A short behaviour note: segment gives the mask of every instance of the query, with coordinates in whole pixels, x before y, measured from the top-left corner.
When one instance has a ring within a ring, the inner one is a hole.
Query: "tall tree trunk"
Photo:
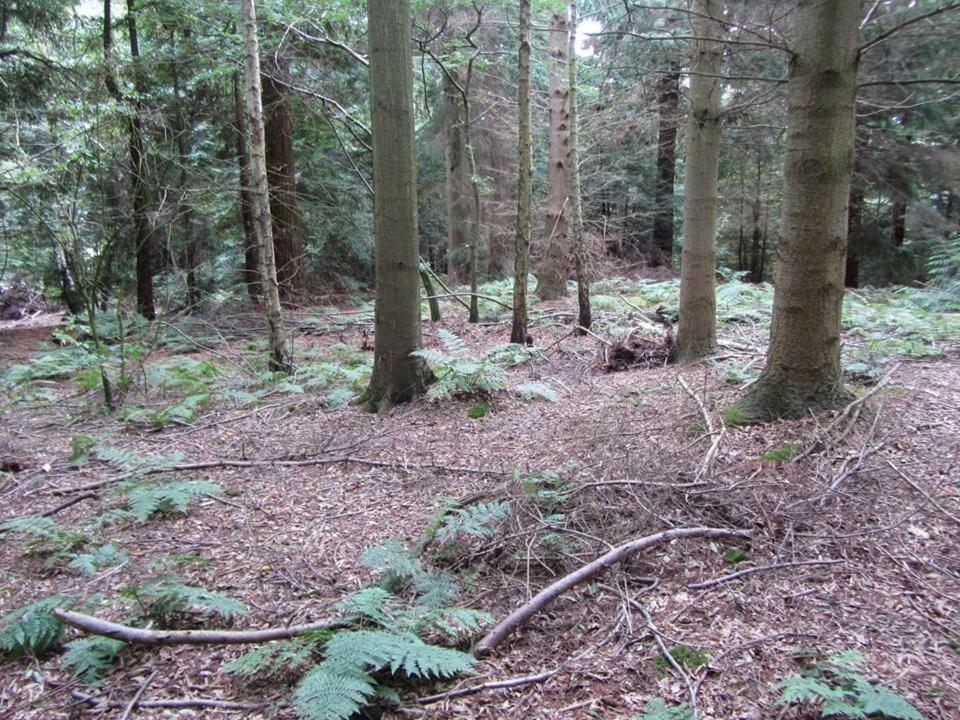
[[[251,302],[258,303],[261,299],[260,266],[254,206],[254,202],[251,196],[251,184],[250,161],[246,145],[248,130],[240,87],[240,71],[236,71],[233,78],[234,88],[234,103],[236,152],[239,174],[239,191],[238,208],[244,246],[244,266],[243,277]]]
[[[516,250],[513,296],[513,311],[511,335],[511,343],[525,344],[528,336],[527,292],[532,224],[532,149],[530,87],[531,21],[531,0],[520,0],[519,17],[519,28],[520,38],[518,56],[518,153],[519,157],[517,203]]]
[[[263,76],[263,102],[265,121],[266,159],[278,279],[282,298],[286,301],[302,300],[306,289],[306,266],[302,243],[300,219],[295,177],[295,162],[293,146],[293,116],[289,98],[281,84],[273,78],[282,71],[271,59]]]
[[[190,309],[200,301],[200,295],[196,275],[196,268],[198,264],[198,248],[193,229],[193,211],[189,194],[189,136],[191,129],[183,105],[178,66],[178,61],[176,57],[170,64],[173,89],[174,131],[176,138],[179,168],[179,178],[178,182],[180,191],[179,212],[183,236],[184,258],[183,262],[186,273],[187,304]]]
[[[470,176],[464,137],[464,123],[462,99],[455,80],[444,73],[444,91],[446,142],[447,256],[447,275],[451,283],[463,283],[467,281],[469,272],[468,246],[471,238],[470,195]]]
[[[763,280],[764,248],[762,242],[762,231],[760,225],[761,206],[762,202],[761,191],[762,167],[761,159],[758,154],[755,180],[754,197],[751,204],[752,222],[750,257],[750,273],[749,278],[751,282],[760,284]]]
[[[859,262],[858,247],[862,246],[864,190],[854,184],[851,188],[849,200],[848,217],[848,233],[847,252],[845,266],[844,286],[848,288],[859,288]]]
[[[361,399],[370,409],[384,411],[396,403],[410,401],[424,392],[433,377],[423,359],[411,354],[422,347],[420,315],[417,226],[417,201],[413,98],[413,71],[410,49],[411,15],[410,0],[368,0],[369,67],[373,142],[375,261],[376,286],[374,367],[370,383]]]
[[[720,0],[695,0],[693,7],[693,31],[698,38],[694,45],[690,86],[690,116],[687,135],[687,160],[684,193],[684,218],[681,269],[680,312],[677,339],[677,361],[687,362],[699,359],[713,352],[716,347],[716,310],[715,287],[716,261],[715,241],[718,198],[718,173],[722,126],[719,77],[721,69],[723,46],[722,8]]]
[[[659,124],[656,167],[655,210],[652,237],[652,246],[649,261],[652,266],[671,265],[674,239],[674,193],[676,158],[676,141],[678,122],[679,90],[680,72],[674,68],[669,72],[662,74],[659,81],[659,93],[658,102]]]
[[[570,19],[568,61],[569,105],[569,153],[571,216],[571,238],[576,271],[578,290],[578,323],[581,328],[589,329],[592,323],[588,253],[584,237],[579,151],[578,86],[577,42],[578,12],[576,0],[569,0],[569,13]]]
[[[254,201],[262,287],[267,325],[271,367],[276,370],[289,370],[291,363],[286,347],[272,230],[270,194],[267,176],[265,131],[263,114],[258,34],[254,0],[242,0],[244,34],[246,103],[251,133],[250,142],[250,155],[252,182],[252,193]]]
[[[906,222],[907,202],[905,198],[899,198],[893,201],[891,212],[891,240],[892,244],[895,248],[899,248],[904,244],[906,235]]]
[[[797,32],[788,74],[788,107],[782,221],[770,343],[765,370],[740,402],[742,419],[759,420],[798,416],[847,401],[850,395],[843,387],[840,360],[840,324],[847,239],[848,204],[853,165],[856,81],[860,3],[801,0],[797,10]]]
[[[569,218],[570,180],[569,155],[569,133],[568,76],[567,67],[569,46],[568,35],[568,23],[565,14],[555,13],[550,22],[550,54],[552,59],[549,77],[549,101],[550,105],[548,191],[546,220],[543,235],[543,249],[538,268],[539,273],[537,293],[543,301],[567,296],[566,280],[570,257]]]

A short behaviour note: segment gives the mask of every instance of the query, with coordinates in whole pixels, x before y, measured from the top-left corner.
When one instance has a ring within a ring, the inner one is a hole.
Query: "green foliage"
[[[678,665],[691,670],[706,665],[709,661],[709,657],[706,652],[681,644],[671,649],[670,654],[673,659]],[[662,675],[668,673],[674,668],[665,656],[659,655],[653,664]]]
[[[76,467],[82,466],[88,459],[91,451],[98,442],[96,438],[81,434],[72,437],[70,443],[70,457],[71,463]]]
[[[69,596],[61,595],[52,595],[17,609],[0,618],[0,657],[15,658],[27,655],[39,658],[61,642],[64,632],[64,626],[53,614],[53,609],[69,607],[70,601]]]
[[[38,516],[28,516],[21,518],[17,518],[0,525],[0,533],[18,533],[26,538],[25,548],[27,552],[47,556],[46,564],[49,568],[75,556],[75,552],[91,539],[85,534],[66,529],[50,518]]]
[[[101,445],[97,445],[94,449],[94,454],[97,459],[110,465],[121,472],[129,473],[135,476],[147,471],[154,472],[169,469],[185,457],[179,453],[163,456],[142,455],[130,450]]]
[[[735,565],[746,560],[748,557],[746,552],[739,548],[731,548],[724,554],[724,560],[729,564]]]
[[[472,419],[481,419],[486,415],[489,409],[489,403],[482,401],[473,405],[468,412],[468,417]]]
[[[94,576],[99,569],[120,565],[129,559],[128,553],[117,548],[112,544],[104,544],[88,553],[77,554],[69,563],[70,567],[87,576]]]
[[[412,354],[423,359],[430,365],[436,377],[436,381],[429,389],[427,395],[431,400],[446,400],[457,398],[483,397],[506,388],[508,383],[507,375],[503,367],[486,358],[476,358],[471,356],[465,343],[456,335],[442,328],[436,331],[447,352],[434,349],[424,349],[416,351]]]
[[[760,458],[761,461],[781,462],[790,460],[801,452],[802,448],[796,444],[790,444],[772,449],[762,454]]]
[[[364,630],[338,633],[328,641],[324,650],[325,659],[302,679],[295,694],[294,700],[303,719],[310,720],[327,720],[348,718],[367,704],[378,694],[378,688],[371,673],[384,672],[408,678],[445,678],[473,670],[474,659],[467,653],[426,643],[414,634]]]
[[[558,402],[559,396],[555,389],[544,383],[534,382],[526,382],[517,386],[517,391],[525,402],[529,402],[538,399],[542,399],[551,402]]]
[[[129,513],[139,522],[145,522],[153,515],[157,513],[168,515],[175,512],[186,513],[191,502],[199,496],[220,494],[224,491],[218,484],[207,481],[169,481],[167,482],[140,482],[126,486]]]
[[[126,644],[124,641],[98,636],[91,636],[77,639],[66,644],[66,651],[63,656],[62,661],[65,666],[71,669],[73,674],[87,684],[96,684],[100,682],[105,674],[114,666],[116,659]]]
[[[750,424],[750,418],[740,404],[733,404],[721,409],[719,413],[725,424],[729,427],[736,427]]]
[[[495,501],[490,503],[473,505],[463,508],[452,510],[446,517],[437,534],[438,539],[442,542],[448,542],[462,535],[484,538],[492,536],[498,532],[501,524],[509,515],[514,507],[511,502]]]
[[[871,682],[856,670],[865,662],[863,656],[855,651],[848,651],[828,658],[802,675],[787,677],[777,685],[781,692],[777,704],[808,703],[819,708],[821,717],[833,717],[864,718],[873,717],[906,720],[924,720],[924,716],[912,705],[900,696],[882,685]]]
[[[181,578],[171,575],[160,575],[151,578],[141,585],[125,589],[122,594],[137,604],[144,614],[162,624],[167,624],[173,615],[193,613],[206,617],[217,616],[226,620],[247,614],[247,609],[244,604],[225,595],[183,583]]]
[[[678,706],[667,706],[663,701],[658,698],[649,699],[644,708],[644,714],[635,720],[696,720],[696,715],[693,709],[686,704],[682,704]]]
[[[202,392],[195,394],[189,395],[159,409],[132,405],[124,408],[120,417],[125,422],[135,424],[143,424],[158,428],[173,424],[189,425],[195,422],[199,410],[207,407],[210,402],[210,394],[206,392]]]
[[[229,674],[235,674],[250,678],[270,679],[285,673],[295,671],[302,668],[309,662],[318,645],[318,640],[305,637],[273,642],[248,652],[224,665],[222,670]]]

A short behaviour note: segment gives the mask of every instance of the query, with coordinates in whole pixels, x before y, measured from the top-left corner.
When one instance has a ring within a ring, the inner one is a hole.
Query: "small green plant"
[[[29,516],[21,518],[17,518],[0,525],[0,533],[14,533],[22,535],[26,539],[25,548],[27,553],[45,556],[47,567],[54,567],[63,562],[72,560],[76,554],[90,539],[86,534],[66,529],[50,518],[39,516]]]
[[[175,512],[186,513],[191,502],[200,496],[221,494],[223,490],[218,484],[207,481],[171,481],[167,482],[135,482],[124,487],[128,501],[128,511],[133,518],[142,523],[155,514],[171,515]]]
[[[781,692],[777,702],[782,705],[794,703],[807,704],[819,709],[821,717],[874,718],[888,718],[902,720],[925,720],[923,715],[911,704],[899,695],[880,684],[871,682],[857,671],[864,661],[864,657],[858,651],[847,651],[827,658],[803,674],[787,677],[777,685]]]
[[[427,395],[430,399],[441,400],[487,396],[506,388],[508,384],[507,374],[501,365],[487,358],[476,358],[471,355],[465,343],[456,335],[442,328],[436,331],[446,351],[424,349],[416,351],[412,354],[423,359],[430,365],[437,379],[429,389]]]
[[[97,636],[78,638],[66,644],[66,650],[62,659],[63,664],[77,677],[87,684],[96,684],[100,682],[108,671],[112,669],[119,654],[126,644],[120,640]]]
[[[128,588],[122,591],[122,595],[132,601],[145,616],[154,620],[161,625],[167,625],[174,615],[196,614],[206,618],[214,616],[227,620],[247,614],[247,609],[244,604],[225,595],[183,583],[182,578],[172,575],[160,575],[148,579],[144,584]]]
[[[486,415],[489,409],[489,402],[481,401],[471,407],[468,412],[468,417],[472,419],[481,419]]]
[[[719,413],[725,424],[730,427],[736,427],[750,424],[750,418],[742,407],[737,404],[733,404],[722,409]]]
[[[15,610],[0,618],[0,657],[15,658],[25,656],[41,657],[61,642],[64,632],[64,626],[53,614],[53,609],[69,607],[71,601],[68,595],[53,595],[41,599]]]
[[[739,548],[731,548],[724,554],[724,560],[729,564],[735,565],[746,560],[748,556],[746,552]]]
[[[678,706],[667,706],[663,701],[658,698],[649,699],[644,708],[644,714],[634,720],[696,720],[696,715],[693,709],[686,704],[682,704]]]
[[[453,510],[447,515],[437,534],[437,538],[442,542],[447,542],[463,535],[482,538],[491,537],[497,533],[501,524],[509,515],[513,508],[512,502],[491,502]]]
[[[780,462],[787,461],[798,455],[802,449],[799,445],[793,444],[789,444],[784,446],[772,449],[761,455],[760,460],[763,461]]]
[[[222,669],[225,673],[240,675],[246,678],[270,679],[303,669],[309,664],[319,643],[319,639],[312,637],[304,637],[291,640],[276,641],[255,649],[225,664]]]
[[[71,568],[87,576],[93,576],[100,569],[121,565],[129,559],[129,554],[109,543],[100,546],[90,552],[75,555],[68,564]]]
[[[544,383],[534,382],[522,383],[515,388],[524,402],[530,402],[539,399],[546,400],[550,402],[556,402],[560,399],[558,393],[550,386]]]
[[[85,435],[76,435],[71,438],[70,445],[70,458],[71,464],[75,467],[80,467],[88,461],[91,450],[97,445],[97,439],[93,437]]]
[[[692,670],[705,665],[709,663],[709,657],[706,652],[681,644],[671,649],[670,654],[674,661],[679,665],[689,670]],[[659,655],[655,661],[654,664],[661,675],[665,675],[673,669],[672,665],[665,656]]]

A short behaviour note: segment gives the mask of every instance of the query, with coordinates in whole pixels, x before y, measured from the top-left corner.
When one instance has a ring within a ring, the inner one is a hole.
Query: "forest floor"
[[[0,327],[0,361],[7,370],[0,445],[0,523],[41,515],[81,497],[43,523],[12,525],[0,545],[0,617],[51,594],[69,597],[73,608],[121,622],[146,606],[151,579],[161,575],[240,600],[248,612],[226,626],[261,629],[336,616],[335,603],[377,581],[366,551],[397,538],[408,549],[417,543],[446,499],[476,495],[486,516],[457,536],[451,519],[423,553],[422,564],[459,578],[461,604],[502,618],[552,581],[626,541],[673,527],[708,526],[751,530],[749,540],[676,540],[641,553],[562,595],[476,666],[477,675],[399,689],[405,704],[384,716],[447,718],[637,718],[652,697],[674,704],[695,702],[700,719],[818,718],[810,706],[778,705],[777,683],[838,652],[862,652],[862,674],[904,696],[930,720],[956,720],[960,715],[960,359],[956,315],[902,320],[902,298],[866,299],[849,313],[845,343],[865,350],[848,358],[851,385],[861,397],[883,376],[887,384],[848,411],[752,427],[727,426],[721,414],[762,366],[770,297],[745,288],[722,309],[721,352],[713,361],[680,369],[660,363],[609,373],[610,342],[637,329],[657,340],[651,320],[662,287],[622,280],[599,297],[597,337],[571,335],[570,301],[536,306],[533,351],[504,350],[510,330],[491,307],[486,324],[468,325],[458,312],[424,328],[425,343],[454,374],[474,370],[493,376],[501,367],[503,388],[484,399],[425,399],[379,417],[341,402],[362,383],[371,353],[367,309],[307,309],[294,317],[299,374],[289,379],[268,378],[257,366],[260,348],[254,314],[214,315],[203,339],[137,349],[122,359],[132,382],[122,411],[104,414],[93,374],[74,346],[55,350],[39,320]],[[298,668],[267,679],[225,673],[222,668],[250,648],[223,646],[126,646],[100,684],[90,688],[75,678],[58,653],[0,663],[0,718],[296,718],[290,699]],[[146,486],[197,480],[213,482],[180,513],[169,503],[144,522],[120,512]],[[541,680],[418,705],[416,698],[452,689],[548,672]],[[166,700],[214,699],[243,704],[235,709],[162,707]],[[201,620],[189,607],[165,613],[166,621],[188,628]],[[220,461],[234,466],[179,470],[176,465]],[[489,349],[512,357],[494,369]],[[664,660],[663,647],[678,659],[679,671]],[[757,570],[720,582],[708,582],[745,569]],[[174,336],[195,338],[186,324]]]

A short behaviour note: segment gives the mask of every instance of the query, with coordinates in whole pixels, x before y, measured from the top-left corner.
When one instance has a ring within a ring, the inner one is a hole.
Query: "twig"
[[[643,615],[648,629],[653,636],[663,656],[683,680],[687,687],[690,697],[690,704],[696,716],[697,713],[697,686],[690,676],[678,661],[673,657],[662,638],[661,634],[654,624],[650,615],[644,606],[637,602],[631,601],[631,605],[640,611]]]
[[[173,645],[254,644],[289,638],[320,630],[325,630],[342,627],[346,621],[338,620],[325,620],[303,625],[252,630],[154,630],[132,627],[108,621],[90,615],[57,608],[53,613],[57,619],[64,623],[88,633],[108,637],[130,643],[156,646]]]
[[[707,434],[714,437],[695,476],[695,480],[708,477],[722,441],[726,432],[726,427],[721,417],[719,430],[715,430],[713,423],[704,403],[694,392],[679,374],[677,376],[678,382],[686,393],[696,402],[705,423]]]
[[[41,517],[51,517],[76,504],[89,499],[93,499],[98,496],[94,493],[87,493],[73,498],[52,509],[42,513]]]
[[[213,708],[225,710],[250,711],[261,709],[265,707],[267,703],[253,704],[214,699],[196,698],[183,698],[181,699],[172,699],[144,700],[137,704],[142,708],[165,708],[170,709],[193,708]],[[123,703],[118,702],[102,701],[94,697],[78,691],[74,691],[70,694],[79,701],[98,706],[102,706],[106,708],[117,707],[122,707]]]
[[[489,653],[501,644],[511,633],[567,590],[590,580],[613,565],[640,551],[661,543],[680,538],[750,537],[749,531],[702,527],[675,528],[639,538],[615,548],[591,562],[548,586],[503,620],[473,647],[471,652],[477,657],[481,657]]]
[[[613,343],[601,337],[589,329],[584,327],[580,325],[575,326],[575,331],[585,334],[589,335],[603,344],[608,347],[612,347]]]
[[[137,706],[140,699],[147,688],[153,681],[156,677],[159,671],[154,671],[140,686],[127,705],[119,720],[128,720],[134,710]]]
[[[417,699],[417,703],[421,705],[429,705],[445,700],[474,694],[491,689],[511,688],[529,684],[542,682],[554,676],[559,672],[559,668],[537,674],[484,683],[433,695]]]
[[[831,565],[840,564],[846,561],[834,559],[821,560],[799,561],[773,564],[745,569],[707,581],[686,585],[690,589],[706,589],[745,576],[756,573],[770,571],[785,568],[802,566],[823,565]]]

